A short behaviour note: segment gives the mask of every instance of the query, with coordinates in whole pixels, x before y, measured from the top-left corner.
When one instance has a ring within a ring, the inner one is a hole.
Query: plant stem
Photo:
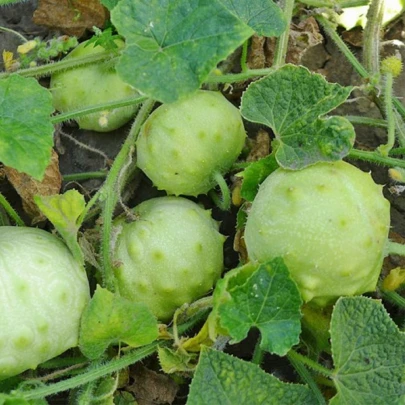
[[[387,243],[386,248],[386,254],[389,255],[396,255],[405,256],[405,245],[395,242],[389,240]]]
[[[59,114],[55,116],[51,117],[50,121],[54,124],[60,123],[64,121],[81,117],[92,113],[101,111],[106,110],[111,110],[117,108],[139,104],[143,103],[148,97],[136,95],[136,96],[125,99],[114,101],[110,101],[106,103],[90,106]]]
[[[258,340],[256,343],[253,355],[251,361],[252,363],[257,365],[260,366],[263,361],[265,353],[265,352],[260,346],[261,339],[260,336]]]
[[[97,179],[104,178],[108,175],[106,171],[96,171],[94,172],[85,172],[79,173],[67,174],[63,175],[63,181],[67,182],[74,181],[79,181],[91,179]]]
[[[405,298],[401,296],[401,295],[394,291],[392,291],[380,290],[380,292],[384,298],[399,307],[403,310],[405,310]]]
[[[363,35],[363,62],[365,67],[371,76],[376,76],[379,74],[380,62],[380,40],[384,7],[384,0],[372,0],[367,13],[367,20]]]
[[[393,100],[393,104],[396,109],[401,116],[405,119],[405,107],[402,103],[398,98],[394,98]]]
[[[5,32],[10,33],[16,36],[22,40],[22,42],[26,42],[28,41],[27,38],[26,38],[18,32],[14,30],[1,26],[0,27],[0,31],[4,31]]]
[[[210,74],[204,83],[228,83],[243,82],[243,81],[268,75],[274,71],[274,68],[264,68],[262,69],[249,69],[245,72],[233,74]]]
[[[318,386],[314,380],[311,374],[303,364],[296,358],[287,353],[287,357],[301,378],[309,387],[313,393],[315,398],[316,398],[319,405],[327,405],[324,397]]]
[[[337,2],[334,0],[300,0],[300,2],[313,7],[320,8],[333,8],[336,6]],[[338,4],[341,8],[352,7],[368,5],[369,1],[370,0],[340,0]]]
[[[287,22],[286,28],[285,30],[278,39],[276,45],[274,59],[273,64],[273,68],[277,69],[284,65],[288,48],[289,39],[290,31],[290,27],[295,1],[293,0],[282,0],[280,5],[283,10],[284,16]]]
[[[102,247],[102,274],[104,286],[111,292],[115,292],[115,280],[111,257],[111,248],[110,244],[112,233],[112,222],[114,210],[119,198],[122,186],[119,181],[122,176],[122,171],[125,167],[128,159],[134,150],[134,145],[143,123],[146,119],[155,102],[154,100],[148,99],[141,108],[134,122],[127,138],[120,151],[114,161],[103,187],[100,189],[103,206],[102,221],[102,239],[101,243]]]
[[[289,360],[292,361],[301,363],[305,365],[318,373],[328,377],[331,378],[333,377],[333,371],[308,358],[308,357],[304,356],[297,352],[291,349],[288,353],[287,355]]]
[[[112,360],[109,362],[101,365],[84,373],[56,383],[48,386],[43,386],[26,391],[12,391],[11,394],[13,394],[20,398],[22,398],[29,400],[39,399],[80,386],[107,375],[111,374],[139,361],[155,352],[159,345],[166,344],[155,342],[154,343],[132,351],[117,359]]]
[[[323,16],[318,14],[315,19],[321,24],[325,31],[334,42],[339,49],[345,56],[355,69],[361,77],[366,79],[369,78],[369,73],[358,60],[351,51],[341,38],[336,31],[335,25]]]
[[[59,61],[25,69],[18,70],[15,72],[4,72],[0,73],[0,79],[6,78],[12,74],[17,74],[21,76],[27,77],[31,77],[46,76],[50,74],[85,65],[103,61],[115,59],[114,56],[116,54],[109,51],[104,51],[89,55],[87,55],[82,57],[67,59],[66,58]]]
[[[352,124],[365,125],[371,126],[379,128],[387,128],[387,125],[388,126],[386,121],[382,119],[375,119],[367,117],[359,116],[345,116],[345,118],[349,120]]]
[[[357,159],[385,165],[391,167],[398,167],[405,168],[405,160],[389,157],[382,156],[380,153],[372,151],[365,151],[357,149],[352,149],[349,154],[347,158]]]
[[[243,43],[242,50],[240,65],[241,63],[241,69],[242,73],[243,73],[247,72],[248,68],[247,61],[247,55],[248,51],[249,39]]]
[[[387,144],[381,145],[378,149],[383,156],[387,157],[389,153],[394,146],[395,142],[395,119],[392,100],[393,74],[388,71],[384,76],[385,82],[384,91],[384,95],[385,113],[387,121],[388,127],[387,131],[388,137]]]
[[[14,209],[9,203],[2,193],[0,193],[0,205],[4,208],[7,213],[14,221],[18,226],[26,226],[24,222],[18,214]]]

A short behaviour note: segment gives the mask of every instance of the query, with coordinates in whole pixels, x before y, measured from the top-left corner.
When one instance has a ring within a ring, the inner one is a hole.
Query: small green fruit
[[[67,112],[77,109],[127,98],[138,94],[134,88],[121,80],[114,68],[107,63],[97,63],[53,74],[51,77],[50,87],[53,97],[53,101],[55,109],[61,112]],[[89,114],[77,119],[80,128],[90,130],[101,132],[106,132],[111,131],[120,127],[129,121],[134,115],[137,110],[138,106],[127,106],[109,110],[102,111],[95,113]],[[67,59],[72,59],[98,53],[104,51],[103,46],[86,45],[89,41],[85,41],[79,45],[64,58]],[[125,43],[121,40],[116,40],[117,47],[122,48]]]
[[[251,260],[266,261],[275,257],[282,257],[290,271],[292,278],[296,281],[305,302],[310,302],[323,306],[342,296],[350,296],[374,290],[380,273],[390,224],[390,205],[382,194],[382,187],[375,184],[370,175],[343,161],[332,163],[319,163],[299,171],[276,170],[263,182],[249,212],[245,232],[245,239],[248,253]]]
[[[162,321],[168,321],[176,309],[186,303],[190,303],[209,292],[221,274],[223,267],[223,248],[224,236],[218,232],[218,225],[211,217],[210,212],[203,209],[193,202],[180,197],[162,197],[145,201],[136,207],[133,212],[137,218],[132,224],[120,219],[116,225],[118,236],[115,248],[116,277],[120,294],[130,300],[147,304],[153,313]]]
[[[223,174],[228,171],[240,153],[244,145],[246,135],[239,110],[235,107],[220,93],[208,91],[198,91],[189,97],[173,103],[162,105],[151,114],[142,127],[137,143],[137,152],[138,166],[152,181],[160,189],[165,190],[168,194],[193,196],[206,193],[217,184],[213,177],[216,172]]]

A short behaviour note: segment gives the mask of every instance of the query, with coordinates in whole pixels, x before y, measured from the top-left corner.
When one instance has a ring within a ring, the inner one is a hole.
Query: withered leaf
[[[90,29],[94,26],[103,27],[108,16],[108,12],[105,7],[100,4],[99,0],[39,0],[39,5],[34,13],[33,20],[35,24],[47,26],[52,29],[59,30],[68,35],[80,37],[85,33],[86,29]]]
[[[42,196],[58,194],[60,190],[62,182],[62,177],[59,170],[59,161],[57,153],[52,150],[51,164],[46,169],[44,177],[42,181],[38,181],[26,174],[18,171],[10,167],[4,167],[4,171],[8,179],[22,199],[24,209],[30,218],[33,224],[40,222],[46,219],[46,218],[39,210],[33,199],[35,195],[44,195]]]
[[[315,46],[323,42],[323,38],[319,31],[319,27],[316,21],[313,17],[309,17],[298,24],[291,24],[288,47],[286,58],[286,63],[299,64],[306,53]],[[276,42],[276,38],[269,38],[253,37],[247,61],[249,68],[254,69],[258,69],[272,66]]]
[[[139,405],[147,405],[170,404],[174,401],[178,390],[178,385],[167,375],[157,373],[139,364],[135,364],[131,369],[131,376],[135,382],[126,389],[134,394]]]

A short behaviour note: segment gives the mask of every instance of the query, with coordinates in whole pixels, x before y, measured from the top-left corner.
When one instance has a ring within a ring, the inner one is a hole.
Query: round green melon
[[[116,72],[114,67],[108,62],[101,63],[97,62],[65,71],[55,73],[51,76],[50,87],[53,98],[53,102],[55,109],[61,112],[68,112],[73,110],[110,102],[136,96],[138,93],[133,87],[123,81]],[[76,119],[80,128],[100,132],[108,132],[118,128],[125,124],[133,117],[139,106],[133,105],[107,110],[89,114]],[[104,51],[103,46],[95,46],[85,41],[79,45],[64,58],[66,59],[72,59],[99,53]],[[125,47],[123,40],[116,40],[115,42],[119,48]]]
[[[375,184],[370,175],[343,161],[332,163],[319,163],[299,171],[277,169],[262,184],[252,204],[247,220],[245,232],[245,241],[250,259],[263,262],[276,257],[283,258],[299,288],[304,301],[323,306],[332,302],[341,296],[350,296],[374,291],[380,274],[390,223],[390,203],[382,196],[382,186]]]
[[[173,103],[160,105],[147,119],[142,128],[137,143],[137,160],[139,168],[149,177],[158,189],[165,190],[168,194],[196,196],[200,194],[204,194],[216,186],[215,173],[223,174],[227,172],[240,154],[244,145],[246,136],[241,116],[239,110],[234,106],[219,92],[201,90],[184,99]]]
[[[41,363],[59,355],[68,349],[77,346],[81,315],[90,297],[89,286],[85,270],[73,257],[69,250],[59,239],[40,229],[21,227],[1,226],[0,231],[0,283],[1,287],[0,302],[0,380],[20,373],[28,369],[34,369]]]
[[[144,201],[133,210],[136,220],[130,223],[120,220],[116,224],[118,238],[116,243],[114,261],[117,265],[115,272],[118,289],[121,295],[132,301],[146,304],[159,320],[168,321],[176,310],[184,304],[192,302],[209,292],[221,274],[223,267],[223,245],[225,237],[218,232],[218,223],[213,220],[209,211],[203,209],[195,203],[182,197],[162,197]]]

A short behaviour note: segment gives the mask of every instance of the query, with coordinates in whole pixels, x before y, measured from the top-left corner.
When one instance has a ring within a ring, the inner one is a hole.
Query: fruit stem
[[[229,188],[223,176],[220,172],[214,172],[213,177],[219,187],[221,192],[222,198],[218,197],[218,196],[214,190],[211,190],[210,195],[216,206],[222,210],[222,211],[226,211],[230,209],[231,203],[231,193]]]
[[[295,1],[293,0],[282,0],[280,3],[281,8],[282,8],[285,19],[287,22],[286,28],[285,30],[278,39],[276,45],[274,59],[272,67],[277,69],[284,65],[286,57],[288,47],[290,32],[290,25],[292,17]]]
[[[348,60],[361,77],[365,78],[369,78],[369,73],[354,55],[338,34],[336,31],[336,26],[328,20],[328,19],[321,15],[316,15],[316,20],[321,24],[325,31]]]
[[[293,356],[290,355],[291,352],[287,353],[287,357],[290,362],[301,378],[308,386],[311,390],[319,405],[326,405],[326,401],[314,379],[312,375],[302,363],[302,362],[298,360]]]
[[[386,255],[396,255],[405,256],[405,245],[395,242],[388,240],[386,247]]]
[[[4,208],[7,213],[14,221],[18,226],[26,226],[24,222],[18,214],[10,204],[4,196],[4,195],[0,193],[0,205]]]
[[[312,360],[291,349],[288,353],[287,355],[288,359],[292,362],[292,361],[301,363],[312,369],[318,373],[328,377],[331,378],[333,377],[333,372],[329,369]]]
[[[111,110],[117,108],[134,105],[140,104],[146,101],[147,97],[138,95],[133,97],[132,97],[115,101],[110,101],[106,103],[94,105],[86,107],[63,113],[53,116],[50,120],[52,124],[55,124],[74,119],[93,113],[105,110]]]
[[[348,155],[349,158],[362,160],[380,164],[391,167],[397,167],[405,168],[405,160],[395,158],[382,156],[380,153],[373,151],[367,151],[356,149],[352,149]]]
[[[127,165],[128,159],[132,159],[132,155],[134,152],[134,146],[142,125],[148,116],[155,102],[154,100],[148,99],[142,106],[133,124],[129,134],[117,156],[116,157],[104,184],[100,190],[99,196],[102,201],[103,206],[102,219],[102,238],[101,243],[102,273],[102,277],[104,285],[109,291],[115,292],[115,280],[111,256],[111,248],[110,244],[112,233],[112,222],[114,210],[119,198],[123,185],[120,180],[124,178],[123,174],[123,170],[128,169]]]

